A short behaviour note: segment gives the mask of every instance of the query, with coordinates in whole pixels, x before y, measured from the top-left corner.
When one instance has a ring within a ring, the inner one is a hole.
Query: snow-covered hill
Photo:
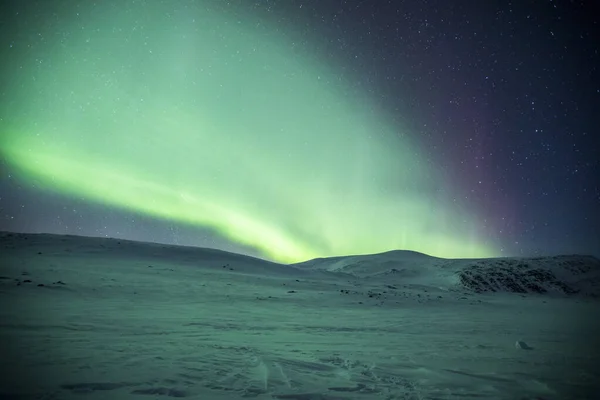
[[[600,297],[600,260],[591,256],[569,255],[548,257],[522,258],[458,259],[442,259],[411,251],[391,251],[386,253],[316,259],[292,265],[296,268],[331,271],[348,274],[368,280],[383,279],[391,283],[408,283],[433,286],[450,290],[465,290],[477,293],[494,292],[552,294]]]

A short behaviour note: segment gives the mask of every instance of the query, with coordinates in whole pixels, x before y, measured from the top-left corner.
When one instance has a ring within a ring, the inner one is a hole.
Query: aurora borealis
[[[464,181],[451,179],[442,164],[433,159],[408,122],[409,115],[394,119],[380,107],[371,92],[354,84],[359,74],[347,71],[341,61],[312,50],[309,41],[300,45],[294,28],[284,29],[258,16],[218,1],[129,2],[69,3],[56,2],[36,18],[46,22],[37,27],[16,28],[22,40],[9,46],[12,56],[3,68],[8,75],[1,106],[0,152],[17,180],[43,193],[50,192],[113,209],[154,218],[170,224],[211,229],[224,239],[248,247],[267,258],[283,262],[295,262],[317,257],[407,249],[443,257],[484,257],[500,255],[500,245],[482,221],[494,217],[463,199]]]

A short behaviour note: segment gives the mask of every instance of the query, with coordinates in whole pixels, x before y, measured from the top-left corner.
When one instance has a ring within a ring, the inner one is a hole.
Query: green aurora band
[[[330,61],[328,65],[294,44],[292,36],[263,25],[246,15],[241,18],[211,8],[209,4],[192,6],[192,2],[176,1],[169,4],[106,1],[62,12],[54,22],[49,22],[41,36],[32,35],[28,50],[13,49],[16,55],[7,62],[9,102],[1,102],[0,153],[28,183],[71,196],[172,221],[210,228],[232,241],[255,248],[267,258],[282,262],[295,262],[317,257],[407,249],[443,257],[488,257],[497,252],[477,234],[476,218],[439,193],[451,193],[449,186],[419,154],[419,148],[364,95],[358,92]]]

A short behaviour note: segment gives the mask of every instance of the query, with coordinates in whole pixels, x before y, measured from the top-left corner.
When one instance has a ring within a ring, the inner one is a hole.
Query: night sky
[[[263,1],[131,1],[25,1],[4,2],[0,14],[0,230],[101,236],[225,249],[289,263],[317,257],[408,249],[443,257],[527,256],[580,253],[600,256],[600,141],[597,121],[600,102],[598,13],[587,2],[569,1]]]

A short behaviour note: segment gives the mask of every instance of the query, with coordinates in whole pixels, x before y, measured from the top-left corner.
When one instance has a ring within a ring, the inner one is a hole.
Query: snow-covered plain
[[[166,399],[176,397],[195,399],[291,399],[295,400],[394,399],[564,399],[600,399],[600,335],[599,304],[600,261],[592,257],[572,256],[525,259],[447,260],[399,250],[376,255],[319,259],[288,266],[215,250],[72,236],[0,233],[0,363],[0,399]]]

